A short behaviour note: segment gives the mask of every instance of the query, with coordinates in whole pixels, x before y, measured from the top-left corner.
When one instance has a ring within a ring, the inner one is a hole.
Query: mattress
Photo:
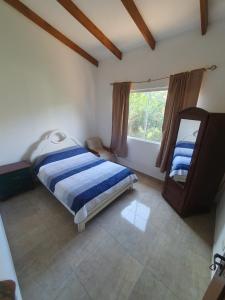
[[[96,156],[85,148],[79,146],[75,146],[45,155],[39,158],[35,163],[34,170],[38,178],[61,203],[73,213],[75,217],[74,219],[77,224],[84,221],[91,213],[106,202],[112,197],[119,194],[127,187],[131,186],[135,182],[137,181],[137,176],[129,169],[121,165],[108,161],[102,159]]]

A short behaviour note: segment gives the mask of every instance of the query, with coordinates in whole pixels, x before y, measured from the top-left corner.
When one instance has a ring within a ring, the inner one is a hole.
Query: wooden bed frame
[[[66,132],[59,130],[54,130],[43,139],[39,141],[35,150],[32,154],[30,159],[32,163],[40,156],[54,151],[61,150],[65,148],[77,145],[83,146],[81,142],[77,139],[69,136]],[[84,232],[86,223],[90,220],[95,216],[107,206],[126,191],[133,189],[133,183],[131,183],[121,189],[119,192],[115,193],[105,201],[96,206],[95,210],[91,212],[85,220],[79,223],[75,223],[75,215],[73,211],[64,203],[59,199],[48,189],[53,196],[74,216],[74,222],[78,227],[78,232]]]

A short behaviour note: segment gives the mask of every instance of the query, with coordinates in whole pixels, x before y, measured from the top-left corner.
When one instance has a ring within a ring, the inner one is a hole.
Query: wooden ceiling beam
[[[114,54],[117,58],[122,59],[122,53],[105,35],[88,17],[75,5],[73,1],[69,0],[57,0],[75,19],[79,22],[93,35],[110,51]]]
[[[29,8],[21,2],[18,0],[3,0],[18,11],[37,25],[53,36],[58,40],[73,50],[87,60],[96,66],[98,66],[98,61],[75,43],[68,38],[63,34],[48,23],[42,18]]]
[[[207,31],[208,23],[208,0],[200,0],[200,7],[201,23],[201,29],[202,35],[205,35]]]
[[[126,9],[139,29],[146,41],[153,50],[155,49],[155,46],[156,42],[154,38],[146,24],[139,11],[134,1],[132,0],[121,0]]]

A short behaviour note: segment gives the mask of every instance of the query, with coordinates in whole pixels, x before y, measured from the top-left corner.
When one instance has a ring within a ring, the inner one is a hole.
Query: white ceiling
[[[167,38],[175,36],[189,30],[198,29],[200,38],[201,38],[200,23],[200,15],[199,0],[134,0],[146,23],[157,41]],[[133,21],[120,0],[73,0],[76,5],[89,17],[122,52],[126,52],[146,44],[144,39]],[[48,22],[59,30],[94,57],[100,60],[113,55],[55,0],[22,0],[23,3],[33,10]],[[209,24],[219,20],[225,19],[225,0],[209,0]]]

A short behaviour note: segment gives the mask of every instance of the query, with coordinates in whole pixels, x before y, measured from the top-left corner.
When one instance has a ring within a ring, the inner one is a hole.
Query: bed
[[[34,172],[43,185],[74,215],[74,223],[78,225],[78,232],[85,230],[85,224],[100,211],[128,189],[132,189],[133,183],[137,181],[137,176],[129,169],[121,165],[102,159],[90,152],[76,140],[68,137],[64,132],[63,137],[56,141],[55,136],[62,132],[52,132],[45,141],[45,149],[51,144],[51,151],[45,151],[40,155],[36,155],[34,166]],[[57,144],[57,150],[53,150],[52,144]]]
[[[175,180],[175,181],[184,182],[186,181],[187,176],[190,166],[193,153],[194,149],[195,143],[190,141],[178,141],[176,144],[173,157],[171,171],[169,176]]]

